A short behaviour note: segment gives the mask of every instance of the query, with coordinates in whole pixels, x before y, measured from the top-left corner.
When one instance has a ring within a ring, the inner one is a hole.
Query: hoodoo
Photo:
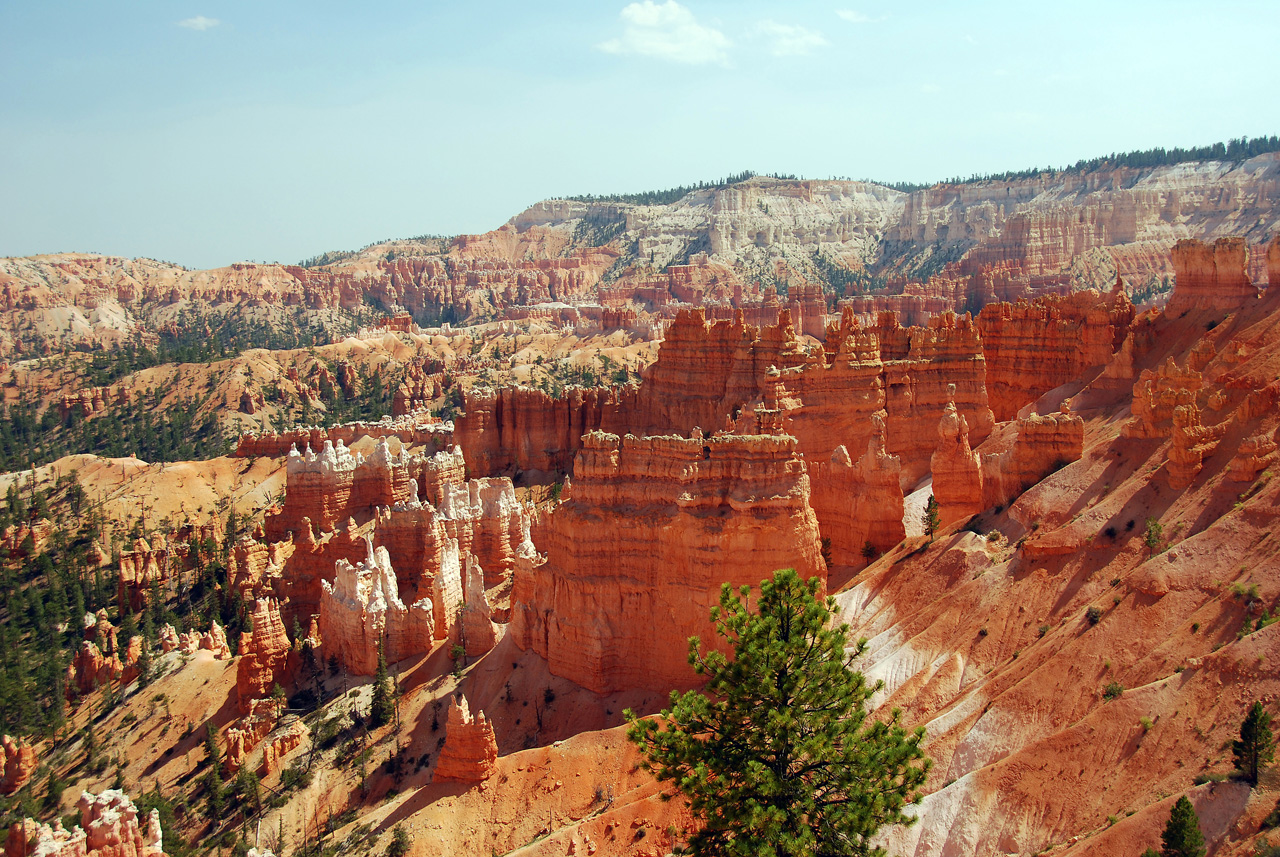
[[[552,672],[600,693],[641,688],[657,690],[692,686],[696,679],[687,663],[685,641],[694,634],[710,640],[709,610],[718,600],[721,584],[756,584],[776,568],[793,567],[805,578],[825,575],[816,520],[809,501],[809,478],[793,438],[786,436],[638,437],[595,433],[584,437],[569,497],[551,514],[546,562],[526,570],[518,569],[513,592],[512,635],[518,645],[545,657]]]

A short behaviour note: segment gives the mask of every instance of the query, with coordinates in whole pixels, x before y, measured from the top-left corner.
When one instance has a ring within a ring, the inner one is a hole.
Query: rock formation
[[[281,769],[281,760],[296,748],[300,746],[309,734],[309,729],[303,721],[296,721],[290,725],[264,745],[262,760],[257,772],[262,776],[268,776]]]
[[[0,740],[0,750],[3,754],[0,758],[0,794],[7,795],[15,793],[30,781],[37,765],[36,750],[20,738],[16,739],[5,734]]]
[[[248,711],[227,730],[227,744],[225,758],[226,773],[233,774],[241,768],[249,754],[275,727],[284,711],[284,703],[271,699],[255,699],[250,702]]]
[[[528,512],[517,499],[511,480],[504,478],[485,478],[445,487],[437,504],[445,534],[459,542],[459,551],[464,555],[474,553],[484,571],[485,586],[491,586],[509,578],[514,567],[515,557],[522,543],[529,539],[530,525]]]
[[[303,516],[309,518],[312,526],[322,531],[332,529],[335,524],[355,514],[365,514],[373,508],[412,499],[409,495],[416,472],[427,465],[426,461],[403,452],[392,454],[384,437],[367,461],[359,454],[353,456],[340,439],[336,444],[326,440],[319,455],[308,450],[305,455],[292,448],[287,459],[286,494],[284,506],[278,513],[267,515],[265,529],[269,541],[279,541],[289,532],[299,530]]]
[[[1261,472],[1270,466],[1276,459],[1277,441],[1264,435],[1252,435],[1242,440],[1236,454],[1229,463],[1229,477],[1232,482],[1252,483]]]
[[[344,560],[338,560],[334,584],[324,581],[320,607],[319,630],[330,657],[337,657],[350,673],[370,676],[376,671],[380,645],[388,663],[427,652],[432,646],[436,625],[432,602],[426,597],[406,606],[399,596],[396,576],[386,547],[375,548],[370,538],[365,560],[354,566]]]
[[[987,394],[996,421],[1012,420],[1022,407],[1052,389],[1081,376],[1087,369],[1107,365],[1123,342],[1136,312],[1119,281],[1107,297],[1090,289],[1065,296],[1041,296],[1032,301],[988,304],[977,317],[987,372]]]
[[[864,553],[868,544],[875,553],[882,553],[905,538],[904,517],[904,500],[900,482],[900,463],[898,457],[885,453],[884,421],[878,414],[872,417],[872,435],[862,456],[854,463],[843,445],[837,448],[829,462],[810,462],[808,466],[812,489],[811,503],[825,543],[829,545],[831,561],[836,565],[862,565],[867,558]]]
[[[472,716],[465,697],[456,697],[451,700],[448,712],[444,744],[437,761],[433,778],[434,782],[449,781],[475,782],[487,779],[494,773],[498,756],[496,739],[492,726],[481,710]]]
[[[275,684],[283,682],[291,647],[281,616],[278,603],[274,598],[260,598],[255,601],[251,615],[252,629],[242,632],[238,652],[240,657],[237,666],[237,693],[241,714],[249,714],[254,700],[269,696]]]
[[[83,695],[89,693],[99,686],[123,677],[125,666],[117,654],[105,656],[95,643],[85,640],[82,644],[72,662],[68,665],[66,679],[66,691],[69,697],[77,693]]]
[[[939,443],[933,458],[933,493],[939,505],[939,517],[943,527],[989,508],[1007,505],[1046,476],[1083,455],[1084,422],[1064,406],[1061,412],[1043,416],[1034,414],[1005,425],[977,450],[971,448],[964,418],[949,408],[938,426]]]
[[[1266,267],[1268,274],[1267,294],[1274,294],[1276,289],[1280,289],[1280,235],[1276,235],[1268,246],[1266,257]]]
[[[1083,456],[1084,422],[1065,407],[1059,412],[1041,416],[1034,414],[1017,420],[1014,426],[1016,432],[1012,444],[1005,450],[988,450],[995,438],[978,449],[981,461],[982,509],[1008,505],[1026,490],[1057,470]]]
[[[984,509],[980,458],[972,449],[967,421],[957,410],[954,404],[949,402],[937,428],[937,446],[931,460],[932,484],[933,495],[938,501],[940,523],[944,526],[972,515]]]
[[[1124,425],[1123,432],[1127,437],[1146,438],[1166,437],[1171,434],[1174,411],[1181,406],[1194,404],[1197,392],[1202,387],[1203,379],[1198,371],[1178,368],[1172,357],[1167,357],[1155,370],[1143,369],[1133,388],[1132,419]]]
[[[1225,422],[1214,426],[1202,426],[1199,408],[1193,403],[1177,406],[1173,415],[1172,441],[1169,451],[1168,476],[1170,487],[1176,490],[1186,489],[1200,472],[1204,458],[1212,453],[1228,427]]]
[[[67,832],[59,819],[52,827],[27,819],[10,827],[5,848],[6,857],[164,857],[161,826],[158,811],[153,809],[143,825],[138,817],[138,809],[121,790],[109,789],[97,795],[84,791],[77,805],[81,815],[81,824]]]
[[[441,423],[417,412],[406,414],[402,419],[385,419],[380,423],[354,422],[326,428],[299,429],[275,434],[244,434],[239,439],[234,455],[238,457],[279,457],[288,455],[290,448],[322,450],[326,441],[336,445],[340,440],[348,448],[362,437],[383,438],[398,438],[404,445],[421,446],[432,452],[453,448],[453,431],[450,425]]]
[[[574,466],[576,475],[567,499],[551,514],[547,562],[516,566],[511,632],[517,645],[546,657],[552,672],[601,693],[637,688],[664,690],[696,683],[686,659],[685,640],[695,633],[710,641],[709,609],[718,599],[721,583],[757,585],[779,568],[794,567],[802,577],[825,576],[816,518],[809,504],[809,479],[794,439],[787,436],[637,437],[595,433],[586,436]]]
[[[492,650],[498,640],[498,629],[492,620],[492,611],[485,592],[483,571],[475,556],[468,553],[465,570],[465,600],[461,617],[462,636],[467,657],[478,657]]]
[[[1191,310],[1234,311],[1246,306],[1257,298],[1257,290],[1248,276],[1248,246],[1242,237],[1219,238],[1211,245],[1195,239],[1180,239],[1172,250],[1172,260],[1176,275],[1174,291],[1169,300],[1167,313],[1172,316]]]
[[[635,395],[635,388],[593,388],[569,387],[560,398],[555,398],[540,390],[522,387],[503,387],[496,390],[479,386],[466,394],[464,415],[457,420],[456,436],[466,460],[469,474],[474,477],[514,475],[529,471],[539,474],[567,473],[585,433],[606,427],[616,426]]]

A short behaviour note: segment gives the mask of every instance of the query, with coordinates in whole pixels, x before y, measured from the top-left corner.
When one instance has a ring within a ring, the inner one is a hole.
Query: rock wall
[[[362,437],[385,438],[396,437],[405,445],[426,447],[428,452],[451,449],[454,444],[452,425],[441,423],[420,412],[406,413],[404,419],[386,420],[379,423],[354,422],[328,428],[315,427],[280,433],[259,435],[245,434],[240,437],[234,455],[238,457],[285,457],[292,448],[322,450],[326,441],[336,445],[339,441],[349,447]]]
[[[448,479],[433,473],[440,466],[452,473],[453,458],[448,455],[420,456],[403,451],[392,455],[385,437],[366,461],[362,454],[352,455],[341,440],[335,444],[327,440],[319,455],[309,450],[304,454],[292,448],[287,459],[285,500],[282,509],[266,516],[264,530],[269,541],[279,541],[292,531],[298,530],[304,517],[319,531],[326,531],[350,517],[368,518],[374,508],[418,499],[419,481],[434,485]]]
[[[854,463],[843,445],[837,447],[829,462],[808,462],[812,491],[811,504],[833,565],[861,566],[871,557],[864,555],[869,544],[874,556],[889,549],[905,538],[904,515],[904,499],[900,482],[900,462],[898,457],[886,453],[884,421],[878,414],[872,417],[872,435],[862,456]]]
[[[242,632],[238,650],[239,658],[237,665],[237,694],[241,714],[249,714],[253,700],[268,698],[275,683],[285,684],[291,645],[284,626],[278,603],[275,598],[261,598],[255,601],[251,615],[253,629]]]
[[[1066,296],[1043,296],[1031,301],[987,304],[977,318],[987,370],[987,394],[996,421],[1012,420],[1021,408],[1043,394],[1082,375],[1088,368],[1106,366],[1123,342],[1136,312],[1119,279],[1114,290],[1106,297],[1091,289]]]
[[[1240,309],[1256,299],[1258,293],[1247,272],[1248,262],[1248,247],[1244,237],[1224,237],[1218,239],[1211,245],[1197,239],[1182,239],[1175,244],[1172,251],[1172,260],[1176,277],[1174,290],[1167,307],[1167,313],[1172,316],[1188,310],[1232,311]]]
[[[447,487],[436,506],[446,534],[457,541],[461,555],[475,554],[484,571],[484,584],[491,587],[509,578],[515,566],[515,559],[521,545],[530,539],[530,514],[517,498],[511,480],[506,478],[482,478]]]
[[[514,583],[511,630],[515,643],[546,658],[552,672],[600,693],[637,688],[664,690],[696,684],[686,660],[686,639],[695,633],[710,641],[709,610],[718,600],[721,583],[757,585],[779,568],[793,567],[805,578],[825,574],[816,519],[809,503],[809,479],[794,439],[787,436],[637,437],[594,432],[584,438],[568,498],[551,513],[546,563],[519,563]]]
[[[424,597],[406,605],[399,596],[397,580],[387,549],[383,547],[375,548],[371,538],[366,542],[367,554],[363,561],[355,565],[343,560],[338,560],[334,583],[322,582],[319,628],[328,658],[336,656],[349,672],[358,675],[372,675],[376,671],[380,645],[389,664],[429,651],[432,646],[436,624],[431,600]]]
[[[588,432],[618,425],[622,414],[630,410],[636,392],[634,387],[585,388],[569,387],[559,399],[539,390],[522,387],[504,387],[497,390],[480,386],[465,394],[465,415],[457,419],[456,436],[472,477],[505,475],[514,476],[526,471],[542,474],[568,473],[581,443],[581,437]]]
[[[934,496],[938,501],[940,521],[943,527],[996,506],[1008,505],[1026,490],[1065,465],[1080,459],[1083,453],[1084,424],[1082,419],[1065,411],[1044,416],[1034,414],[1002,427],[1001,431],[976,450],[971,447],[965,419],[949,406],[938,426],[938,445],[932,460]]]
[[[656,362],[646,369],[634,409],[624,415],[626,431],[639,435],[672,432],[688,435],[696,427],[708,434],[732,424],[745,407],[761,398],[769,370],[803,364],[808,353],[794,334],[789,311],[781,311],[776,327],[758,328],[745,322],[740,311],[732,321],[707,322],[703,308],[680,311],[667,330]]]
[[[1273,294],[1276,290],[1280,290],[1280,235],[1276,235],[1268,246],[1266,257],[1266,267],[1268,275],[1268,285],[1267,290],[1268,294]]]
[[[980,447],[983,500],[983,508],[1009,504],[1025,491],[1059,469],[1083,456],[1084,421],[1064,408],[1062,412],[1042,416],[1034,414],[1016,421],[1016,434],[1013,444],[1004,451],[987,451],[987,445]]]
[[[499,636],[499,628],[492,620],[492,610],[487,598],[484,582],[484,573],[479,563],[474,555],[468,555],[464,572],[465,582],[465,601],[461,615],[461,635],[467,656],[478,657],[492,650],[496,644]]]

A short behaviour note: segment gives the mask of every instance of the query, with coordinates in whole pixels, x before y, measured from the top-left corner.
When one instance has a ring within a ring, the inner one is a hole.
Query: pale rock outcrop
[[[366,542],[367,554],[365,560],[355,565],[343,560],[338,560],[334,583],[324,582],[320,607],[319,632],[331,657],[335,656],[354,675],[371,675],[376,671],[380,644],[388,664],[428,651],[432,645],[436,624],[432,603],[426,597],[406,606],[399,596],[396,576],[386,547],[375,548],[370,538]]]
[[[1267,294],[1273,294],[1280,290],[1280,235],[1276,235],[1269,244],[1266,256],[1266,266],[1268,274]]]
[[[498,639],[498,628],[492,620],[492,611],[486,595],[483,570],[474,555],[468,553],[465,570],[465,601],[461,617],[462,636],[466,653],[470,657],[477,657],[485,654],[493,649]]]
[[[496,585],[509,577],[514,566],[514,559],[520,543],[529,538],[529,521],[527,511],[517,498],[511,480],[507,478],[482,478],[443,487],[437,505],[447,536],[458,540],[461,555],[474,554],[484,570],[486,586]]]
[[[299,532],[304,516],[317,530],[326,531],[355,514],[363,514],[377,507],[410,500],[411,482],[425,463],[424,459],[401,450],[393,454],[384,436],[367,460],[360,454],[352,455],[340,438],[336,444],[327,439],[318,454],[308,449],[305,454],[292,447],[287,457],[285,502],[280,511],[266,515],[265,530],[268,541],[281,541],[289,531]]]
[[[458,616],[465,601],[462,577],[462,562],[456,540],[446,538],[444,542],[445,546],[440,566],[432,580],[430,597],[433,610],[435,626],[434,636],[436,640],[454,639]]]
[[[161,652],[166,653],[176,650],[181,646],[181,639],[178,633],[172,624],[165,623],[159,630],[158,635]]]
[[[138,816],[137,806],[120,790],[108,789],[97,795],[84,791],[77,805],[81,816],[81,823],[70,831],[65,830],[60,819],[52,826],[27,819],[10,827],[5,849],[5,857],[164,857],[162,835],[158,811],[153,809],[144,822]]]
[[[309,729],[303,721],[296,721],[290,725],[264,745],[262,760],[257,772],[262,776],[268,776],[280,770],[280,762],[289,753],[301,745],[309,733]]]
[[[495,772],[498,754],[496,739],[492,725],[481,710],[473,717],[465,697],[454,697],[448,711],[444,744],[436,764],[432,781],[439,782],[448,780],[470,782],[485,780]]]

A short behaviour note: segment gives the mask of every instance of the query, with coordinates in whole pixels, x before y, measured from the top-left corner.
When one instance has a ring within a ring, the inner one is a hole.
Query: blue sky
[[[644,2],[438,3],[46,2],[0,2],[0,256],[83,250],[159,258],[201,268],[247,259],[288,261],[393,237],[485,231],[545,196],[658,189],[742,171],[929,181],[953,175],[1067,163],[1117,150],[1210,143],[1234,137],[1280,133],[1279,9],[1270,2],[1035,3],[1031,2]]]

